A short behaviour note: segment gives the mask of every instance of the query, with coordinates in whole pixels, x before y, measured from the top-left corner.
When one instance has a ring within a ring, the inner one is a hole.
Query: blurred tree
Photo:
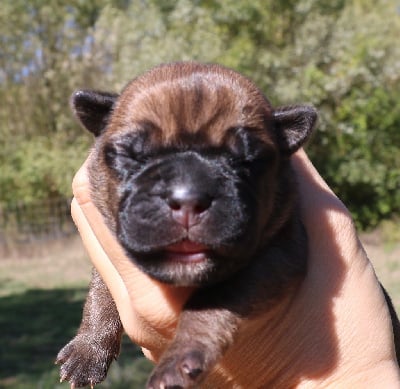
[[[83,152],[88,146],[88,137],[82,132],[77,132],[68,109],[68,97],[74,88],[81,83],[93,83],[100,70],[89,54],[91,42],[89,32],[106,2],[99,0],[82,1],[46,0],[33,0],[28,2],[21,0],[7,0],[2,3],[0,11],[0,69],[0,96],[2,103],[0,107],[0,163],[2,167],[0,174],[0,201],[10,201],[15,198],[27,201],[35,198],[70,194],[70,183],[73,172],[79,165]]]
[[[397,2],[388,0],[370,1],[321,1],[317,0],[257,2],[248,3],[233,1],[229,3],[216,0],[206,3],[215,10],[214,17],[227,29],[229,37],[221,61],[247,74],[258,83],[275,105],[301,101],[313,103],[320,110],[320,125],[308,150],[318,169],[353,212],[357,224],[361,227],[373,226],[381,219],[400,212],[400,89],[400,47],[397,42],[400,31],[400,17]]]
[[[281,76],[280,80],[289,79],[293,81],[280,85],[277,93],[289,100],[292,93],[298,98],[313,102],[321,112],[320,128],[308,150],[320,171],[353,212],[358,225],[364,227],[375,224],[382,218],[400,212],[400,139],[398,129],[400,125],[400,48],[397,42],[400,31],[400,18],[395,2],[382,0],[377,2],[363,1],[347,2],[345,7],[337,14],[309,14],[309,21],[301,26],[293,49],[295,53],[299,53],[301,66],[292,60],[294,75],[290,77]]]
[[[0,94],[3,104],[0,108],[0,163],[5,167],[0,173],[0,202],[16,197],[25,199],[68,193],[72,174],[84,157],[89,141],[87,135],[73,123],[66,102],[72,90],[79,87],[120,90],[128,80],[152,66],[162,62],[191,59],[225,64],[247,74],[260,86],[275,105],[309,101],[319,109],[321,118],[318,130],[309,148],[309,152],[320,171],[352,210],[360,226],[373,225],[382,218],[400,211],[400,143],[398,127],[400,123],[400,48],[397,42],[400,31],[399,11],[395,0],[286,0],[282,1],[206,0],[106,0],[40,1],[5,0],[0,11],[0,46],[5,49],[0,53]]]

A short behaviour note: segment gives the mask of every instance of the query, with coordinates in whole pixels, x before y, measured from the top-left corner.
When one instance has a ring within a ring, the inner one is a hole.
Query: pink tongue
[[[166,248],[167,251],[172,252],[185,254],[189,254],[194,253],[203,252],[207,250],[207,246],[198,243],[192,242],[188,240],[185,240],[171,245]]]

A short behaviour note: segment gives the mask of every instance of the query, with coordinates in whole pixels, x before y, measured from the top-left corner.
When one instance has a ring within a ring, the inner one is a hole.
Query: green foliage
[[[5,162],[1,171],[0,176],[2,191],[2,200],[5,202],[12,202],[16,199],[22,199],[27,203],[39,198],[53,197],[67,197],[72,194],[70,187],[74,173],[83,161],[83,156],[87,153],[88,145],[87,138],[82,136],[81,139],[77,139],[71,144],[64,140],[63,133],[55,133],[52,138],[41,135],[35,136],[29,139],[22,139],[17,142],[14,151],[4,156]]]
[[[320,112],[319,127],[308,150],[318,169],[352,211],[359,226],[364,227],[375,225],[381,219],[400,212],[400,56],[400,17],[395,0],[342,1],[292,0],[279,1],[209,0],[155,0],[133,1],[126,0],[54,1],[35,0],[30,2],[5,0],[0,11],[0,43],[5,49],[0,58],[0,97],[3,103],[0,109],[0,204],[16,197],[25,200],[71,193],[69,187],[72,175],[84,158],[91,140],[74,122],[68,108],[68,97],[75,88],[85,87],[118,90],[131,78],[161,62],[187,60],[222,63],[248,75],[259,85],[275,105],[302,102],[313,103]]]

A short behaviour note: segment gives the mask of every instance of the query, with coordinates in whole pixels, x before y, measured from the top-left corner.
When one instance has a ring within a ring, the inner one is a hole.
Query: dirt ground
[[[388,241],[382,236],[382,233],[379,229],[373,232],[361,234],[361,240],[370,260],[373,264],[378,277],[391,296],[398,313],[400,313],[400,236]]]

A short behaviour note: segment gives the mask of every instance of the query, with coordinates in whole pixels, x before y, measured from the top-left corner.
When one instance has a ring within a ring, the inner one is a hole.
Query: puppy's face
[[[289,162],[289,157],[307,138],[316,119],[315,111],[309,107],[293,107],[274,110],[264,96],[249,80],[230,70],[217,65],[205,65],[190,63],[180,63],[159,67],[132,81],[120,96],[96,92],[80,91],[75,93],[72,101],[76,114],[84,125],[97,136],[91,159],[90,173],[93,199],[129,256],[142,270],[158,280],[179,285],[202,285],[219,281],[245,266],[263,247],[289,216],[293,200]]]

